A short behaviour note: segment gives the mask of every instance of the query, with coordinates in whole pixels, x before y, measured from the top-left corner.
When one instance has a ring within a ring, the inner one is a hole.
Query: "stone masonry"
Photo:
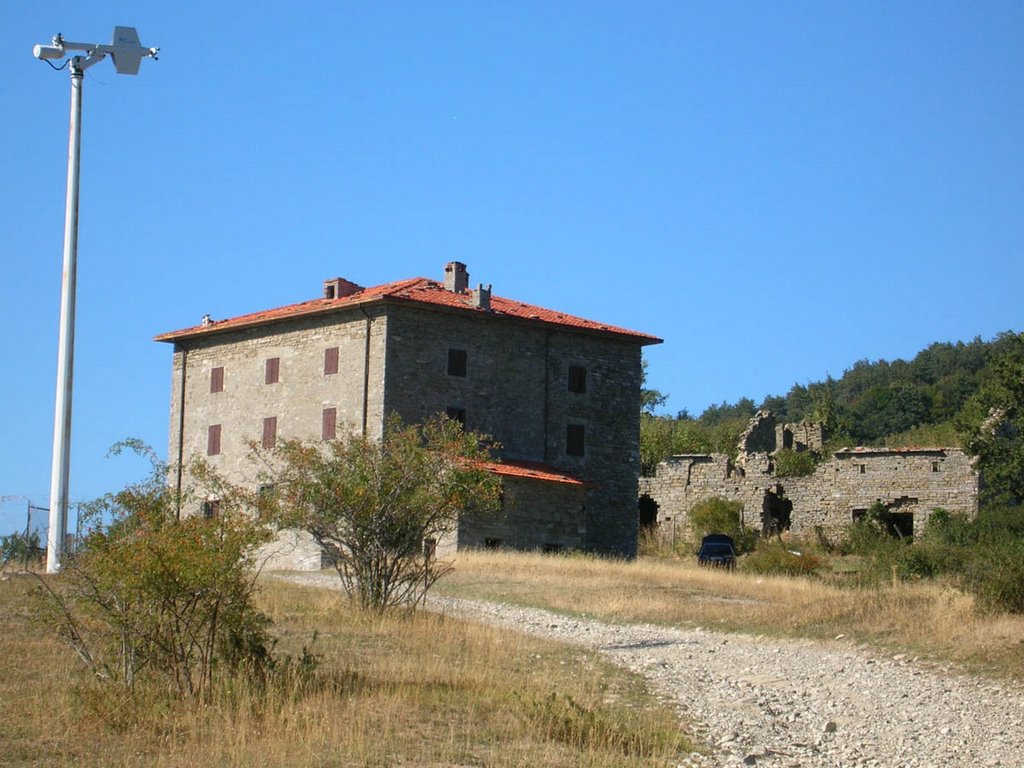
[[[740,441],[740,451],[735,462],[723,454],[678,455],[659,463],[654,477],[640,478],[641,514],[665,536],[688,534],[688,513],[699,501],[716,496],[743,503],[743,524],[765,532],[787,529],[798,535],[809,534],[818,529],[830,536],[841,535],[845,528],[877,502],[896,514],[902,534],[921,534],[933,509],[941,508],[953,514],[976,515],[979,476],[964,452],[955,448],[843,448],[818,465],[812,475],[800,477],[777,477],[774,470],[774,451],[791,442],[791,450],[820,449],[825,435],[818,424],[777,424],[769,412],[760,412],[754,417]]]
[[[379,437],[390,413],[414,424],[441,412],[495,438],[501,445],[504,511],[487,521],[464,519],[458,534],[458,545],[585,550],[632,557],[636,551],[641,347],[661,339],[492,295],[489,285],[470,290],[465,264],[448,263],[443,283],[419,277],[366,289],[342,278],[325,281],[323,298],[226,320],[206,319],[198,326],[157,336],[157,340],[174,343],[169,462],[179,468],[173,482],[188,483],[183,468],[192,456],[200,456],[232,482],[251,483],[256,471],[250,460],[249,442],[294,438],[318,440],[354,433]],[[299,535],[280,539],[275,567],[318,567],[320,553]]]

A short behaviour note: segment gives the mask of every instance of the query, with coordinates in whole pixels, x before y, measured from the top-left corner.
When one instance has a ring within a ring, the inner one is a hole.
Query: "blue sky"
[[[166,452],[171,350],[151,336],[198,322],[312,298],[326,277],[343,276],[366,286],[417,275],[440,278],[446,260],[466,261],[473,282],[493,283],[494,293],[659,335],[666,343],[648,350],[651,384],[670,394],[668,412],[777,393],[843,370],[859,359],[910,357],[932,341],[966,340],[1024,328],[1024,187],[1024,5],[1016,2],[674,2],[160,3],[52,0],[46,3],[10,2],[0,12],[3,178],[0,193],[3,432],[0,447],[1,533],[21,525],[27,498],[45,507],[49,489],[70,80],[30,55],[58,31],[73,40],[108,41],[114,24],[137,26],[144,45],[162,47],[160,61],[144,61],[138,77],[117,76],[108,61],[88,71],[85,86],[71,497],[81,501],[121,486],[145,470],[133,459],[104,459],[109,445],[130,435]]]

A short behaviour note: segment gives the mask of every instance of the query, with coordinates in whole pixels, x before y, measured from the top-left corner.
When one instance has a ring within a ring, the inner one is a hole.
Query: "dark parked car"
[[[703,537],[698,554],[698,564],[702,566],[721,567],[731,570],[735,568],[736,562],[736,557],[733,538],[724,534],[710,534]]]

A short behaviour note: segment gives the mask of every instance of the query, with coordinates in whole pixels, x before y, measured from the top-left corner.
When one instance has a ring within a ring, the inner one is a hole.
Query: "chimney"
[[[323,281],[323,297],[327,299],[336,299],[350,296],[364,289],[363,287],[341,277],[337,277]]]
[[[207,314],[203,314],[201,321],[201,325],[204,327],[211,325],[213,322],[211,315]]]
[[[492,286],[489,284],[485,286],[483,284],[479,284],[478,288],[472,291],[472,297],[473,305],[482,309],[490,311],[491,307],[491,290]]]
[[[448,262],[445,267],[445,289],[457,293],[462,293],[466,291],[468,287],[469,274],[465,264],[460,262]]]

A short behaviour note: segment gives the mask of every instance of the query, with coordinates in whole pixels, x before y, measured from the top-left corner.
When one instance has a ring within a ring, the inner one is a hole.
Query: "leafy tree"
[[[62,634],[100,680],[117,682],[133,693],[140,679],[159,681],[182,698],[204,699],[210,694],[216,672],[233,673],[244,663],[259,663],[267,658],[266,618],[254,608],[253,550],[270,536],[243,511],[222,500],[220,514],[211,520],[198,516],[177,520],[178,498],[166,482],[166,467],[136,442],[115,447],[115,451],[127,447],[148,453],[154,468],[147,479],[85,505],[85,515],[92,529],[75,555],[67,557],[59,577],[45,583],[59,608],[56,615]]]
[[[404,425],[395,417],[388,420],[381,440],[355,435],[324,443],[282,442],[266,460],[274,469],[264,479],[274,484],[274,496],[264,502],[264,513],[276,526],[301,528],[309,532],[330,555],[346,593],[366,609],[381,611],[396,605],[415,605],[432,585],[451,566],[430,556],[431,545],[454,533],[462,513],[483,514],[497,509],[500,497],[499,481],[484,465],[490,458],[488,446],[480,435],[463,432],[458,423],[441,417],[419,426]]]
[[[983,500],[987,503],[1010,504],[1017,505],[1024,502],[1024,376],[1024,334],[1018,334],[1010,340],[1003,336],[1003,352],[990,364],[991,374],[957,417],[957,422],[964,434],[966,450],[977,457],[977,465],[984,479]]]
[[[743,526],[741,516],[743,505],[740,501],[731,501],[721,497],[709,497],[699,502],[692,507],[688,517],[694,540],[699,543],[703,536],[713,533],[727,534],[733,538],[737,551],[742,552],[753,548],[757,538],[757,532]]]
[[[641,365],[641,412],[646,414],[653,415],[656,409],[664,405],[669,395],[663,393],[656,389],[646,387],[648,366],[648,361],[642,358]]]

